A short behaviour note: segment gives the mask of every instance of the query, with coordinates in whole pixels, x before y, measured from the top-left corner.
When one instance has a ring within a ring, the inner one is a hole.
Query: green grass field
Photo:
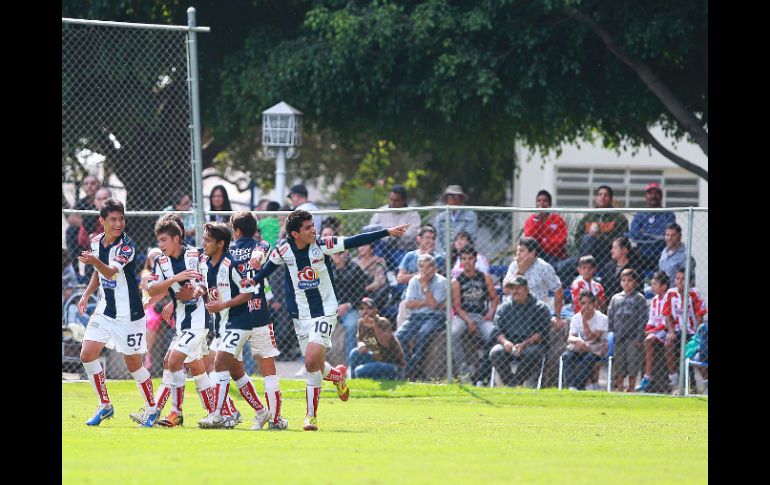
[[[340,402],[332,385],[325,382],[319,409],[319,432],[303,432],[301,427],[305,411],[304,380],[282,380],[284,415],[289,419],[290,429],[283,432],[249,431],[253,413],[237,392],[230,391],[245,420],[234,430],[199,430],[195,421],[205,415],[191,380],[186,384],[185,427],[141,429],[127,415],[140,407],[141,399],[133,381],[109,381],[108,388],[117,415],[94,429],[84,424],[99,403],[89,383],[62,383],[62,480],[66,484],[280,483],[336,484],[343,483],[564,483],[708,483],[708,398],[684,398],[592,392],[467,387],[459,385],[401,384],[351,380],[351,400]],[[262,379],[255,379],[255,387],[262,392]]]

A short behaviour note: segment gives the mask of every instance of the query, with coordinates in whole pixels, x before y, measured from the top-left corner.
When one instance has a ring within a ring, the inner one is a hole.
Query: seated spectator
[[[665,272],[668,276],[670,281],[674,279],[677,269],[685,267],[686,261],[686,245],[682,243],[682,228],[676,223],[671,223],[666,228],[665,235],[666,247],[660,255],[659,262],[659,270]],[[694,257],[690,256],[691,264],[690,272],[692,281],[695,281],[695,273],[696,263]]]
[[[450,210],[450,241],[454,240],[455,235],[461,231],[465,231],[475,238],[477,231],[477,217],[474,211],[459,209],[466,203],[468,196],[463,191],[461,185],[449,185],[442,195],[442,200],[445,204],[459,208]],[[446,226],[446,220],[444,212],[440,212],[435,216],[435,226],[437,234],[437,246],[441,252],[447,251],[445,238]]]
[[[407,364],[406,377],[415,381],[423,376],[422,359],[433,335],[446,328],[445,309],[446,297],[446,278],[437,273],[436,260],[431,254],[420,254],[418,261],[419,274],[413,276],[410,280],[406,291],[405,302],[406,307],[411,311],[405,322],[397,331],[395,335],[404,347],[404,351],[407,355]],[[408,351],[414,341],[414,352]]]
[[[511,293],[512,299],[503,303],[496,314],[490,336],[491,340],[496,343],[489,352],[489,358],[506,386],[521,386],[534,372],[539,371],[543,356],[546,351],[545,337],[549,330],[551,317],[550,312],[545,304],[530,294],[527,277],[518,275],[512,277],[507,275],[503,284]],[[519,362],[515,376],[510,368],[513,361]]]
[[[339,235],[337,229],[332,225],[326,225],[322,228],[321,233],[320,232],[321,237],[326,237],[337,236]]]
[[[638,286],[641,281],[635,269],[627,268],[622,271],[620,281],[622,291],[613,295],[610,301],[607,315],[609,329],[614,335],[613,367],[614,385],[614,391],[624,392],[633,392],[636,385],[637,373],[641,363],[641,349],[644,338],[644,330],[648,314],[647,302],[643,294],[638,291]],[[624,390],[624,380],[628,376],[628,388]]]
[[[550,264],[553,265],[567,258],[568,254],[566,249],[567,237],[567,224],[561,216],[555,213],[542,212],[533,214],[525,221],[523,235],[527,237],[531,237],[537,240],[542,250],[540,256],[544,260]],[[536,208],[548,208],[552,207],[552,198],[550,193],[546,190],[542,190],[537,193],[536,200]]]
[[[359,312],[356,303],[361,301],[365,294],[366,276],[359,266],[350,262],[348,251],[334,253],[331,257],[334,264],[334,276],[338,305],[338,318],[345,332],[345,345],[344,358],[347,359],[351,352],[356,346],[357,323],[359,318]]]
[[[629,234],[629,238],[636,246],[639,259],[638,268],[643,275],[648,272],[653,272],[657,269],[660,256],[666,245],[665,240],[665,230],[668,225],[675,222],[675,215],[670,212],[637,212],[632,219]],[[645,193],[645,201],[648,208],[662,208],[662,191],[658,183],[651,183],[646,186]]]
[[[596,261],[592,255],[587,255],[580,258],[578,264],[578,270],[579,276],[571,283],[571,291],[573,303],[574,313],[580,312],[581,306],[579,300],[579,295],[584,291],[589,291],[596,296],[596,306],[600,311],[605,310],[606,304],[606,298],[603,285],[593,280],[593,277],[597,271]]]
[[[694,336],[688,343],[688,347],[690,347],[690,342],[694,343],[692,353],[688,352],[686,355],[689,359],[708,364],[708,321],[707,316],[703,323],[699,325]],[[698,369],[703,379],[703,393],[708,395],[708,367],[698,366]]]
[[[67,249],[62,248],[62,305],[71,296],[75,288],[79,284],[76,272],[70,263],[69,257]]]
[[[360,302],[357,340],[359,345],[350,352],[348,360],[350,364],[352,378],[386,379],[393,380],[403,379],[403,375],[406,364],[404,352],[399,341],[392,331],[392,326],[388,319],[380,316],[377,311],[377,304],[372,298],[364,297]]]
[[[330,228],[333,232],[334,236],[335,235],[339,234],[341,229],[341,221],[333,216],[328,216],[323,219],[321,229],[322,231],[327,228]]]
[[[454,364],[458,375],[474,375],[475,369],[465,360],[464,343],[462,337],[466,335],[480,339],[482,344],[488,341],[493,327],[493,321],[499,301],[492,278],[489,274],[477,271],[477,252],[472,246],[465,246],[460,252],[463,272],[452,280],[452,301],[454,312],[452,323],[452,346],[454,353]]]
[[[393,237],[387,237],[381,240],[384,247],[384,254],[389,255],[391,251],[409,251],[415,249],[416,245],[415,240],[417,233],[421,226],[421,219],[419,215],[416,211],[404,211],[402,212],[389,212],[375,213],[370,220],[369,226],[377,226],[385,228],[403,224],[410,224],[405,235],[399,238]],[[407,192],[403,185],[397,184],[391,188],[389,195],[389,203],[379,208],[381,209],[392,208],[402,208],[408,206],[407,201],[408,201]]]
[[[209,199],[210,211],[232,211],[232,208],[227,191],[223,185],[218,185],[213,187],[210,193]],[[209,222],[221,222],[230,225],[230,219],[231,215],[212,215],[209,216]]]
[[[586,384],[593,374],[594,367],[608,353],[608,320],[606,315],[596,309],[597,298],[594,294],[587,290],[580,293],[578,300],[582,310],[574,315],[570,325],[569,336],[567,340],[567,351],[563,354],[564,366],[564,376],[569,390],[599,390],[598,382],[594,381]]]
[[[571,281],[575,275],[574,270],[578,257],[591,254],[596,257],[598,267],[603,268],[610,258],[612,240],[626,234],[629,226],[628,221],[622,213],[590,212],[581,219],[574,230],[574,241],[578,252],[578,256],[573,256],[559,263],[556,268],[562,281]],[[613,208],[613,191],[609,186],[603,185],[596,190],[595,197],[595,207],[601,209]]]
[[[476,247],[472,236],[468,233],[464,231],[460,231],[456,235],[453,242],[451,260],[454,261],[454,265],[451,271],[451,277],[454,278],[463,272],[463,268],[460,256],[461,250],[466,247]],[[479,272],[489,273],[489,264],[487,259],[484,255],[477,253],[476,268]]]
[[[605,289],[605,294],[611,297],[622,290],[620,283],[622,271],[631,266],[632,247],[628,237],[622,236],[615,239],[612,244],[611,255],[611,259],[600,272],[601,276],[601,282]]]
[[[439,273],[443,274],[444,262],[443,256],[435,250],[435,246],[436,232],[433,226],[427,225],[420,228],[417,237],[418,248],[405,254],[399,265],[399,270],[396,279],[399,284],[408,284],[415,275],[419,274],[418,265],[418,259],[420,255],[427,254],[431,255],[435,261],[436,266]],[[405,290],[402,296],[402,301],[399,307],[397,319],[397,326],[401,326],[409,314],[409,310],[405,305],[404,297],[407,291]]]
[[[668,322],[663,314],[663,310],[669,288],[669,278],[665,272],[659,271],[654,273],[650,283],[654,296],[650,303],[648,319],[645,328],[645,336],[643,345],[645,356],[644,374],[640,382],[635,388],[635,392],[645,392],[649,387],[652,379],[654,364],[655,346],[663,344],[665,349],[672,349],[676,333],[671,326],[674,322]],[[666,357],[669,374],[669,378],[676,377],[676,367],[675,356],[673,361],[669,362],[669,355],[673,356],[673,352],[667,352]]]
[[[378,308],[385,306],[388,302],[388,298],[390,289],[386,275],[387,267],[385,260],[379,256],[375,256],[372,244],[357,247],[357,255],[352,261],[358,265],[367,276],[365,291],[366,295],[375,301]]]

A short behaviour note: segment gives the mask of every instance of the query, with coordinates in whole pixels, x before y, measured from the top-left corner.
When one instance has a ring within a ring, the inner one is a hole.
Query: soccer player
[[[346,366],[341,364],[334,369],[324,359],[325,351],[331,348],[331,336],[337,321],[337,310],[338,304],[334,287],[333,265],[329,255],[367,244],[388,236],[400,237],[405,234],[408,224],[400,225],[378,231],[343,238],[334,236],[326,237],[317,237],[312,215],[305,210],[295,210],[288,215],[285,224],[287,238],[278,243],[271,253],[265,266],[253,278],[258,281],[267,277],[279,266],[284,265],[286,273],[286,305],[292,318],[302,353],[305,358],[307,411],[303,429],[309,431],[317,431],[317,415],[322,379],[334,382],[341,400],[347,401],[350,392],[345,378],[347,370]]]
[[[164,255],[157,258],[155,266],[155,280],[148,283],[148,291],[151,297],[166,292],[170,293],[175,309],[175,323],[176,335],[171,343],[167,361],[171,383],[166,379],[162,380],[158,401],[165,401],[167,395],[165,387],[170,387],[172,396],[172,410],[167,417],[157,423],[160,425],[170,427],[183,424],[182,406],[185,386],[184,364],[188,364],[207,413],[213,412],[214,400],[213,389],[202,358],[207,350],[206,338],[208,331],[206,324],[204,302],[202,297],[206,292],[206,286],[202,279],[199,249],[186,246],[182,242],[183,234],[179,225],[173,218],[163,218],[156,224],[155,231],[159,247]]]
[[[90,296],[99,287],[99,302],[87,325],[80,356],[87,375],[100,400],[100,405],[86,424],[90,426],[97,426],[104,420],[114,417],[114,408],[110,401],[106,385],[106,377],[98,358],[107,341],[112,337],[118,352],[122,353],[127,367],[136,381],[146,403],[139,423],[150,428],[158,417],[150,374],[142,364],[142,356],[146,351],[146,323],[141,294],[136,279],[135,244],[124,232],[125,227],[124,204],[109,197],[102,205],[99,212],[99,222],[104,228],[104,233],[95,236],[90,243],[90,251],[83,251],[79,258],[80,262],[95,267],[91,279],[77,306],[83,316]]]

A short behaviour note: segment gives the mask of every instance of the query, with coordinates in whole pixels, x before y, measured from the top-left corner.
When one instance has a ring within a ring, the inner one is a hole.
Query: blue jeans
[[[362,355],[357,348],[351,351],[348,361],[351,367],[351,374],[352,378],[362,378],[379,379],[398,380],[403,379],[403,371],[397,365],[386,362],[376,362],[372,353],[368,352]]]
[[[356,348],[357,324],[359,317],[359,309],[351,308],[340,320],[345,332],[344,341],[344,355],[346,358],[350,355],[352,350]],[[348,358],[347,363],[351,366],[353,365]]]
[[[446,328],[445,314],[437,312],[429,312],[425,313],[411,313],[402,326],[397,331],[395,335],[401,343],[404,349],[407,360],[406,376],[410,378],[418,378],[422,376],[422,363],[423,355],[427,348],[433,334],[437,333]],[[410,357],[409,347],[414,340],[414,351]]]
[[[563,354],[564,364],[564,377],[568,387],[574,387],[580,390],[585,389],[586,382],[590,376],[595,363],[599,362],[601,358],[590,352],[583,352],[567,351]]]

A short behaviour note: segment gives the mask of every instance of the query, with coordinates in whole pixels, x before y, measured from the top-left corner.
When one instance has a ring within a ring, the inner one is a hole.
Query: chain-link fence
[[[647,379],[643,391],[668,392],[680,388],[679,374],[688,375],[693,393],[707,389],[707,367],[692,366],[683,371],[682,345],[687,344],[707,317],[708,283],[708,209],[611,210],[561,210],[545,214],[544,210],[478,207],[465,213],[452,213],[442,207],[390,210],[319,211],[325,221],[318,234],[348,236],[408,221],[413,224],[405,238],[387,238],[331,258],[340,310],[327,359],[332,365],[346,363],[355,377],[392,377],[419,380],[455,380],[478,385],[520,385],[585,389],[608,389],[632,392]],[[300,361],[300,354],[293,327],[285,308],[283,270],[269,276],[272,317],[282,360]],[[173,333],[170,326],[157,317],[161,304],[148,311],[148,353],[145,362],[154,376],[160,375],[163,357]],[[262,235],[273,247],[278,239],[286,212],[256,212]],[[676,275],[680,267],[690,272],[687,340],[667,336],[664,331],[680,325],[685,274]],[[159,214],[127,216],[126,232],[137,240],[153,240],[152,232],[142,233],[156,221]],[[76,341],[63,346],[63,371],[80,373]],[[125,367],[114,351],[105,350],[107,377],[127,377]],[[698,346],[691,342],[686,352],[692,361],[707,361],[707,336],[701,327]],[[76,295],[63,304],[64,328],[71,322],[87,323],[72,310],[78,299]],[[139,244],[138,269],[144,267],[151,244]],[[247,370],[256,373],[256,365],[246,356]],[[370,297],[375,305],[360,304],[364,297]],[[685,265],[688,250],[695,265]],[[523,275],[527,283],[514,279],[517,274]],[[502,284],[510,272],[509,285]],[[580,293],[587,289],[594,298]],[[564,320],[551,320],[558,313]],[[433,254],[432,260],[418,255]],[[81,264],[80,279],[86,278]],[[666,276],[657,273],[662,267]]]

